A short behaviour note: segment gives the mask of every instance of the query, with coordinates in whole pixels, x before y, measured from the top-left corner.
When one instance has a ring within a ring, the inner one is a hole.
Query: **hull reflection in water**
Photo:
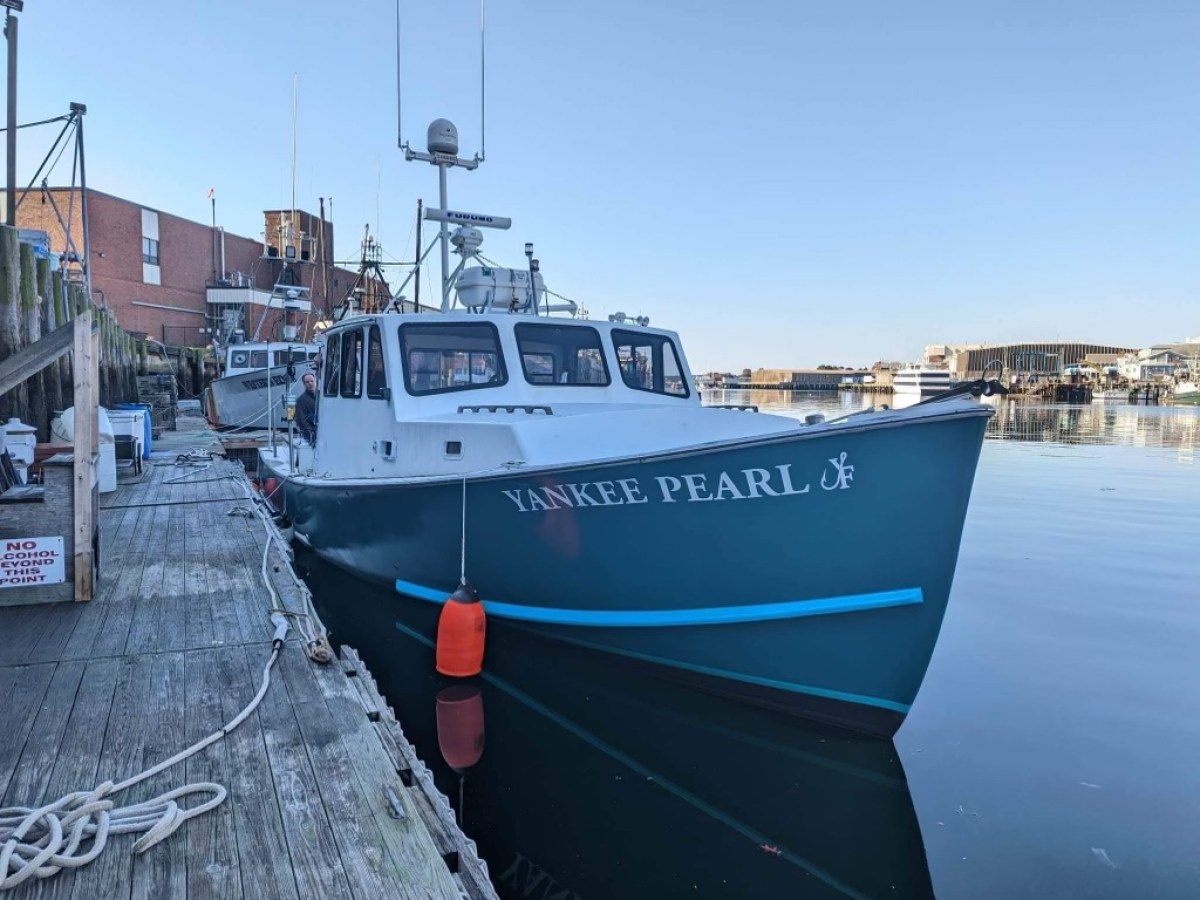
[[[607,665],[599,655],[491,621],[483,675],[464,681],[438,676],[429,640],[437,608],[419,601],[403,601],[297,551],[334,641],[357,647],[412,740],[459,812],[465,831],[477,841],[502,898],[581,898],[930,897],[932,890],[924,846],[901,763],[893,743],[817,730],[810,724]]]

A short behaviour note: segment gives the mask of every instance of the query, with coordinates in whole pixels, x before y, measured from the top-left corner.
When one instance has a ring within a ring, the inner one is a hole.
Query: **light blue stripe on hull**
[[[577,625],[597,627],[637,627],[720,624],[763,621],[863,611],[922,603],[923,595],[920,587],[875,593],[734,607],[719,607],[678,610],[575,610],[527,606],[484,600],[484,610],[501,618],[554,625]],[[760,677],[715,667],[694,664],[557,634],[556,638],[567,642],[648,662],[768,688],[870,706],[906,714],[911,705],[877,697]],[[394,585],[400,594],[436,603],[444,602],[449,593],[398,579]]]
[[[660,610],[587,610],[530,606],[483,600],[485,611],[503,618],[549,624],[601,627],[651,627],[724,624],[761,621],[862,611],[922,603],[923,597],[921,588],[907,588],[898,590],[816,599],[736,606]],[[449,593],[399,579],[395,583],[396,590],[405,595],[434,602],[443,602]]]

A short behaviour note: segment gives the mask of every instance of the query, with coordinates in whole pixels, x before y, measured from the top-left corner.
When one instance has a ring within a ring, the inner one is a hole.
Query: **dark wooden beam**
[[[16,387],[35,374],[73,349],[74,323],[68,322],[34,343],[0,362],[0,394],[4,394]]]

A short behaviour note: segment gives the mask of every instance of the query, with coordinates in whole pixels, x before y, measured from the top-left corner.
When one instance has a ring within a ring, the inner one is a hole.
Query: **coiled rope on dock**
[[[131,849],[139,855],[167,838],[188,820],[213,810],[225,800],[228,790],[214,782],[196,782],[163,793],[144,802],[117,807],[110,797],[147,780],[196,754],[236,729],[260,704],[270,685],[272,670],[285,643],[292,617],[305,640],[307,653],[314,661],[329,662],[333,655],[306,587],[293,575],[293,580],[300,588],[305,612],[295,613],[284,608],[267,570],[270,546],[280,535],[269,515],[255,503],[243,479],[239,479],[255,513],[264,524],[265,536],[261,575],[271,597],[270,620],[274,626],[271,653],[263,669],[258,691],[238,715],[214,732],[166,760],[117,784],[109,780],[90,790],[73,792],[41,807],[0,807],[0,892],[10,890],[33,878],[48,878],[65,869],[83,867],[100,856],[112,834],[142,834]],[[209,799],[190,808],[181,805],[184,798],[207,795]],[[234,481],[240,476],[226,475]]]

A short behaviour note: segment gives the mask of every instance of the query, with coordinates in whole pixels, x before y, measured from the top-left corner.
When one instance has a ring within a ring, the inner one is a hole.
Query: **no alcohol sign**
[[[0,539],[0,588],[30,585],[61,583],[65,581],[64,542],[61,536],[53,537]]]

